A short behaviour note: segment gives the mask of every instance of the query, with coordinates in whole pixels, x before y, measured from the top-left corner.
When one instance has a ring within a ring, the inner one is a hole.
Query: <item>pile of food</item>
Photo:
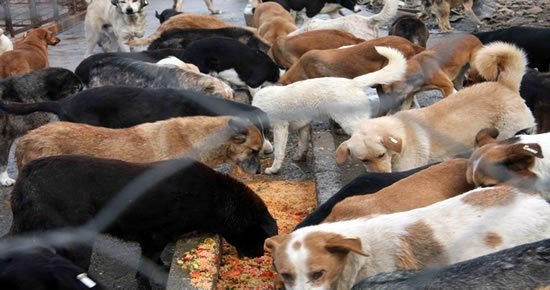
[[[213,238],[207,238],[195,248],[184,254],[184,256],[176,262],[184,269],[188,271],[191,282],[193,286],[199,289],[211,289],[212,281],[217,272],[218,258],[218,244]]]

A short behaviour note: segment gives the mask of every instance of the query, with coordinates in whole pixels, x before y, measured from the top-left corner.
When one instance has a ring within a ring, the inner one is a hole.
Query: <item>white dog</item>
[[[406,68],[406,60],[400,51],[386,47],[375,47],[378,53],[388,59],[389,63],[381,70],[360,76],[353,79],[329,77],[310,79],[296,82],[286,86],[273,86],[262,89],[255,94],[252,105],[264,110],[268,115],[272,123],[274,135],[275,157],[273,165],[264,172],[268,174],[278,173],[284,159],[289,128],[300,130],[300,134],[298,146],[294,159],[298,160],[302,158],[307,149],[310,129],[309,125],[313,119],[321,117],[329,117],[336,121],[347,133],[351,134],[356,126],[364,120],[378,113],[380,102],[375,90],[369,87],[378,84],[387,84],[397,81],[404,75]]]
[[[13,50],[13,45],[11,41],[7,36],[3,34],[4,32],[4,30],[0,28],[0,54],[4,53],[4,52]]]
[[[318,19],[310,19],[309,21],[305,22],[303,26],[288,35],[288,37],[302,33],[307,31],[325,29],[333,29],[345,31],[353,34],[357,37],[367,40],[373,39],[379,37],[379,23],[387,21],[394,17],[396,15],[398,7],[398,0],[386,0],[383,8],[380,13],[368,17],[357,14],[353,14],[338,18],[326,20]]]
[[[136,37],[143,37],[145,30],[146,20],[143,8],[148,5],[148,0],[86,0],[88,4],[87,13],[85,19],[85,28],[87,40],[87,46],[86,57],[92,54],[96,44],[100,45],[105,52],[109,52],[114,50],[113,44],[118,45],[119,50],[123,52],[130,52],[130,48],[126,43],[130,40]]]
[[[223,12],[220,10],[215,8],[212,0],[204,0],[204,2],[206,5],[211,14],[220,14]],[[179,12],[182,12],[183,0],[174,0],[173,6],[173,10],[174,9]]]

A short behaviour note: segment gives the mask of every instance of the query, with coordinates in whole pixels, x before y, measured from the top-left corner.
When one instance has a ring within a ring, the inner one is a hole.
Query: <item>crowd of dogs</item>
[[[546,155],[550,154],[550,92],[548,44],[550,29],[521,27],[449,37],[426,49],[429,32],[423,22],[411,14],[399,17],[389,27],[389,36],[380,36],[379,25],[396,17],[398,0],[386,0],[381,12],[369,17],[355,14],[327,20],[309,19],[299,28],[289,10],[305,10],[309,18],[334,6],[357,10],[355,1],[283,1],[255,3],[252,27],[237,26],[208,15],[184,13],[171,9],[155,14],[161,24],[153,34],[143,38],[147,0],[90,0],[85,22],[88,43],[85,58],[74,71],[48,66],[48,47],[61,41],[49,29],[32,29],[14,47],[4,35],[0,40],[0,157],[0,184],[14,187],[9,198],[14,222],[0,245],[0,288],[5,289],[100,289],[104,287],[87,276],[94,236],[83,235],[78,243],[50,245],[41,235],[45,232],[91,224],[97,231],[140,244],[143,258],[136,275],[140,287],[149,288],[156,280],[146,260],[159,263],[163,247],[192,230],[220,234],[243,256],[256,257],[268,252],[273,256],[278,285],[287,289],[369,289],[472,288],[533,289],[550,285],[550,163]],[[334,155],[339,165],[351,159],[362,161],[368,172],[357,177],[300,223],[292,233],[278,235],[276,222],[259,196],[238,180],[211,169],[223,163],[232,163],[250,174],[262,173],[260,158],[273,153],[274,163],[263,171],[267,174],[278,174],[284,161],[289,130],[299,130],[294,160],[302,160],[308,148],[312,121],[319,118],[332,119],[351,137],[339,145]],[[145,193],[123,201],[127,207],[107,226],[92,223],[122,190],[151,172],[165,172],[165,177],[141,190]],[[461,3],[470,17],[478,21],[471,9],[472,1],[423,1],[436,14],[441,31],[450,31],[448,9]],[[440,90],[442,100],[419,109],[415,96],[424,90]],[[15,181],[7,173],[9,149],[18,137],[15,156],[19,174]],[[251,105],[234,101],[234,90],[245,90],[251,95]],[[19,236],[34,241],[33,246],[17,249]],[[133,52],[131,47],[149,45],[148,50]],[[210,0],[206,2],[211,13],[219,13]],[[97,44],[106,52],[91,55]],[[267,138],[272,130],[273,146]]]

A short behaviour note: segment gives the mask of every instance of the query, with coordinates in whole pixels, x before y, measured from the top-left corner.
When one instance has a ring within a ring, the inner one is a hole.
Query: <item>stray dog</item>
[[[272,152],[272,146],[265,136],[271,128],[267,114],[256,107],[241,103],[214,97],[191,91],[171,89],[159,89],[124,87],[115,87],[108,86],[88,89],[69,97],[57,101],[28,103],[24,104],[12,102],[0,102],[0,109],[11,114],[23,115],[35,112],[48,112],[56,114],[60,120],[110,128],[128,128],[142,123],[158,121],[176,117],[195,116],[217,116],[226,115],[235,116],[247,119],[251,122],[262,132],[264,141],[263,153],[268,154]],[[7,165],[7,148],[5,158]]]
[[[0,28],[0,55],[5,52],[13,50],[13,45],[10,39],[5,35],[4,34],[4,30]]]
[[[14,217],[9,235],[30,234],[39,239],[40,233],[57,229],[75,228],[88,223],[94,223],[94,218],[120,194],[131,182],[144,176],[157,176],[172,172],[157,182],[143,178],[144,186],[130,197],[123,212],[106,227],[99,227],[100,231],[123,240],[139,242],[144,260],[162,267],[160,255],[167,244],[174,242],[184,234],[195,231],[219,234],[229,243],[236,247],[239,256],[256,257],[263,255],[263,243],[265,239],[277,234],[277,225],[261,198],[245,185],[225,174],[219,173],[201,163],[185,158],[146,164],[138,164],[106,159],[101,159],[84,156],[54,156],[33,161],[23,169],[11,194],[11,204]],[[85,235],[90,239],[80,244],[61,245],[58,252],[83,269],[88,269],[95,236]],[[144,263],[139,266],[137,277],[141,289],[148,289],[148,277],[152,277],[151,266]]]
[[[478,18],[473,11],[473,4],[474,0],[422,0],[422,6],[426,14],[430,15],[432,13],[436,15],[438,26],[441,32],[451,32],[453,29],[450,24],[450,17],[451,9],[458,8],[461,4],[464,8],[464,12],[472,21],[478,25],[481,25],[481,22]]]
[[[268,45],[272,45],[278,38],[282,38],[286,36],[297,29],[294,17],[278,3],[272,2],[265,2],[267,3],[262,3],[255,7],[252,24],[252,26],[258,28],[258,35],[267,41]]]
[[[394,17],[397,12],[398,4],[398,0],[386,0],[383,8],[380,13],[368,17],[356,14],[346,16],[334,19],[327,20],[317,19],[312,19],[304,24],[297,30],[289,34],[290,37],[307,31],[323,29],[333,29],[345,31],[351,33],[357,37],[365,40],[369,40],[377,38],[380,36],[379,29],[379,23],[387,21]]]
[[[160,24],[164,23],[167,20],[172,17],[183,13],[181,12],[179,12],[174,9],[165,9],[159,15],[158,11],[155,11],[155,17],[159,20]]]
[[[171,48],[185,49],[192,43],[198,40],[211,37],[226,37],[235,39],[253,49],[257,49],[265,53],[270,49],[269,45],[249,30],[241,27],[224,27],[226,28],[208,29],[197,28],[177,29],[173,29],[163,32],[160,37],[155,40],[149,45],[148,50]]]
[[[172,57],[159,61],[165,64],[154,64],[122,57],[112,57],[103,59],[92,66],[89,76],[90,80],[88,87],[113,86],[127,86],[147,88],[165,88],[184,89],[197,91],[227,99],[233,99],[233,91],[229,85],[222,81],[212,76],[201,73],[195,65],[185,63],[175,57]],[[190,70],[188,66],[192,66],[195,70]]]
[[[203,0],[211,14],[220,14],[223,12],[220,10],[215,8],[213,2],[213,0]],[[182,10],[183,2],[185,0],[172,0],[174,1],[173,5],[173,9],[177,11],[184,11]]]
[[[381,290],[390,290],[399,289],[403,290],[418,289],[474,289],[478,288],[491,289],[545,289],[550,283],[550,271],[548,271],[548,256],[550,256],[550,238],[536,242],[525,244],[473,259],[441,268],[416,271],[401,271],[379,274],[361,281],[352,288],[352,290],[372,289]]]
[[[85,58],[91,55],[96,45],[98,45],[106,52],[115,51],[113,43],[117,45],[120,51],[125,52],[129,52],[130,48],[127,44],[128,41],[136,37],[143,37],[145,32],[146,20],[146,15],[143,8],[148,5],[148,0],[85,0],[88,4],[85,20],[85,29],[87,41],[87,48]]]
[[[60,42],[60,39],[56,37],[54,33],[44,28],[37,28],[27,31],[22,43],[16,43],[14,50],[5,52],[0,55],[0,78],[5,78],[20,75],[41,69],[49,66],[48,55],[48,45],[55,45]]]
[[[214,117],[199,116],[195,117],[174,118],[152,123],[146,123],[123,129],[113,129],[68,122],[56,122],[45,125],[31,131],[21,138],[17,144],[15,155],[19,169],[31,161],[42,157],[73,154],[120,160],[138,163],[144,163],[176,158],[182,156],[191,157],[209,166],[213,167],[227,162],[236,164],[248,173],[260,173],[261,167],[258,155],[263,147],[262,133],[249,121],[226,116]]]
[[[501,132],[503,138],[511,137],[520,130],[535,127],[534,118],[519,93],[521,79],[525,70],[526,60],[524,53],[515,46],[503,43],[494,43],[479,50],[474,61],[474,65],[482,75],[492,81],[482,83],[463,89],[428,107],[398,112],[394,115],[363,121],[359,129],[355,131],[351,138],[340,145],[336,153],[337,164],[343,164],[349,155],[362,161],[368,171],[381,172],[401,171],[471,153],[474,148],[476,134],[483,128],[494,126]]]
[[[425,48],[429,37],[429,32],[425,24],[419,19],[415,16],[411,15],[403,15],[399,17],[391,24],[388,35],[400,36],[407,39],[413,43]]]
[[[0,98],[2,102],[8,101],[18,104],[58,100],[82,90],[83,86],[77,76],[69,70],[61,68],[45,68],[21,76],[13,77],[0,80]],[[23,135],[29,131],[47,123],[52,120],[53,115],[42,113],[25,116],[14,116],[0,110],[0,184],[4,186],[11,186],[15,181],[8,176],[7,171],[9,151],[15,139]]]
[[[279,4],[287,10],[301,11],[305,9],[305,13],[308,18],[312,18],[318,14],[329,14],[331,18],[339,17],[338,13],[341,8],[346,8],[351,11],[356,13],[361,11],[360,7],[357,4],[357,0],[274,0],[276,1],[267,0],[271,2],[275,2]]]
[[[369,95],[369,90],[371,86],[382,83],[390,83],[399,79],[403,76],[406,69],[406,58],[396,49],[384,47],[375,47],[376,51],[383,57],[387,58],[388,64],[380,70],[351,79],[330,77],[305,80],[286,86],[272,86],[264,88],[257,92],[253,100],[252,105],[266,111],[273,125],[273,130],[275,150],[275,158],[271,167],[266,169],[264,173],[271,174],[277,173],[280,169],[284,160],[289,129],[299,129],[300,135],[297,148],[293,160],[301,160],[307,150],[310,137],[310,123],[317,117],[329,117],[336,121],[350,135],[361,121],[377,114],[380,101],[375,93]]]
[[[550,57],[548,52],[550,51],[550,43],[546,40],[550,39],[550,28],[540,28],[515,26],[509,28],[486,32],[475,33],[474,35],[480,39],[482,43],[487,44],[494,41],[502,41],[515,44],[526,52],[528,60],[528,66],[532,68],[536,68],[541,72],[548,72],[550,68]]]

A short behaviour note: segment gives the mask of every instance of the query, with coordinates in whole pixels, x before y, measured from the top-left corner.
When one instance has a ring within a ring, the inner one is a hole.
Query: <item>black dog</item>
[[[255,35],[255,34],[248,30],[240,27],[224,27],[226,28],[208,29],[189,28],[187,29],[173,29],[163,32],[160,37],[152,42],[148,48],[148,50],[167,48],[179,48],[186,49],[192,42],[202,39],[212,37],[226,37],[235,39],[252,49],[257,49],[265,53],[269,50],[270,46]]]
[[[537,124],[537,133],[543,133],[550,132],[550,79],[545,77],[539,72],[533,69],[527,69],[522,79],[520,90],[521,97],[526,101],[526,105],[530,108]]]
[[[411,15],[403,15],[399,17],[392,23],[388,34],[398,36],[405,38],[414,43],[425,48],[429,37],[429,32],[425,24],[419,19],[415,16]]]
[[[483,44],[486,44],[495,41],[501,41],[515,44],[526,52],[528,60],[528,67],[535,68],[542,72],[548,72],[550,64],[550,40],[550,28],[543,28],[521,27],[517,26],[512,28],[500,29],[495,31],[474,33],[474,35],[478,37]]]
[[[182,59],[184,50],[180,49],[162,49],[160,50],[155,50],[136,52],[116,52],[100,53],[92,55],[84,60],[79,64],[75,70],[75,74],[79,77],[86,86],[90,83],[90,71],[95,64],[99,61],[106,58],[119,57],[131,58],[132,59],[155,63],[167,57],[172,56]]]
[[[223,78],[236,85],[247,85],[253,88],[257,88],[265,82],[269,82],[274,83],[278,81],[280,72],[278,67],[268,55],[256,49],[252,49],[235,39],[224,37],[212,37],[193,42],[185,51],[182,60],[187,63],[191,63],[197,66],[200,71],[207,74],[213,72],[218,73],[219,77]]]
[[[329,3],[335,4],[339,4],[343,7],[348,9],[354,12],[359,12],[360,10],[357,6],[357,0],[267,0],[270,1],[277,2],[282,6],[288,11],[292,10],[296,11],[300,11],[304,9],[307,17],[311,18],[315,16],[320,13],[324,6]]]
[[[165,9],[159,15],[158,11],[155,11],[155,16],[158,20],[159,19],[160,24],[164,23],[165,21],[174,16],[181,14],[183,12],[179,12],[174,9]]]
[[[11,202],[14,219],[9,235],[33,232],[38,235],[43,231],[80,226],[88,222],[120,192],[126,185],[146,172],[175,172],[155,184],[145,184],[143,195],[129,198],[126,208],[107,227],[98,230],[126,241],[134,241],[140,243],[143,257],[160,264],[160,255],[166,245],[178,239],[181,235],[194,231],[219,234],[237,249],[240,256],[255,257],[263,255],[264,239],[277,234],[277,225],[261,198],[244,184],[224,174],[219,173],[199,162],[185,158],[146,164],[137,164],[114,160],[79,156],[63,155],[34,160],[23,168],[11,194]],[[93,237],[84,245],[64,246],[58,252],[85,270],[89,267]],[[139,283],[145,286],[147,279],[141,275],[151,273],[142,267],[138,278]]]
[[[41,248],[33,248],[29,250],[16,252],[5,255],[0,255],[0,289],[21,290],[49,290],[53,289],[60,290],[93,290],[106,289],[94,279],[88,276],[84,270],[63,257],[57,255],[53,249]]]
[[[0,100],[18,103],[30,103],[53,100],[58,100],[82,90],[83,86],[81,82],[77,76],[69,70],[62,68],[46,68],[23,75],[0,80]],[[0,111],[0,185],[9,186],[13,184],[14,180],[9,178],[6,171],[8,160],[9,149],[16,138],[25,134],[29,131],[49,122],[52,116],[48,114],[38,114],[22,117],[10,115]]]
[[[435,268],[416,271],[400,271],[388,273],[382,273],[366,279],[360,282],[351,289],[355,290],[368,289],[388,290],[399,289],[403,290],[414,289],[508,289],[512,290],[519,289],[541,289],[550,284],[550,239],[522,245],[507,249],[491,254],[441,268]]]

